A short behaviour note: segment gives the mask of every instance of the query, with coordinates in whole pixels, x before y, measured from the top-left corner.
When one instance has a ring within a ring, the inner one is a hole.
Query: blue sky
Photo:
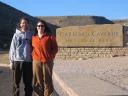
[[[33,16],[79,16],[77,15],[84,16],[93,16],[91,15],[98,16],[103,16],[107,18],[108,19],[128,19],[128,0],[0,0],[1,1],[18,9]]]

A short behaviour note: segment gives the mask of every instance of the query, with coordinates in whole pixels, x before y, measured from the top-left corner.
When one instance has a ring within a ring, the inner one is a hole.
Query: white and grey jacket
[[[31,62],[32,60],[32,55],[31,57],[32,52],[32,48],[31,43],[33,32],[22,32],[19,30],[17,28],[15,33],[14,33],[10,47],[9,56],[10,64],[12,64],[14,60],[15,61],[22,61]]]

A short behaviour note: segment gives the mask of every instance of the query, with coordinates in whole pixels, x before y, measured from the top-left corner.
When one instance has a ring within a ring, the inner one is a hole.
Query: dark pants
[[[34,92],[36,96],[50,96],[52,93],[54,89],[53,84],[52,77],[53,63],[54,62],[48,62],[43,64],[37,61],[33,61],[33,80]]]
[[[14,62],[13,75],[13,96],[19,96],[20,89],[18,88],[20,88],[19,84],[21,80],[21,77],[23,77],[23,82],[25,86],[24,90],[25,92],[25,96],[32,96],[32,90],[33,92],[32,83],[32,62],[17,61]]]

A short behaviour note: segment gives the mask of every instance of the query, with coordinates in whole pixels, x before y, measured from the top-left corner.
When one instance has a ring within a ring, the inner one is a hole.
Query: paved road
[[[0,96],[12,96],[12,82],[11,84],[12,80],[12,76],[11,71],[8,67],[1,67],[0,65]],[[68,96],[65,91],[61,88],[56,80],[52,80],[54,81],[54,86],[57,92],[60,96]],[[21,84],[22,83],[20,87],[22,88],[20,88],[21,90],[21,94],[20,92],[21,96],[23,96],[24,92],[23,94],[23,84],[21,80]]]

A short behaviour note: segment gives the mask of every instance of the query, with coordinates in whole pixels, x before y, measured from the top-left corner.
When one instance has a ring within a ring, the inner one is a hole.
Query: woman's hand
[[[10,66],[9,66],[11,70],[14,70],[14,63],[10,63]]]

